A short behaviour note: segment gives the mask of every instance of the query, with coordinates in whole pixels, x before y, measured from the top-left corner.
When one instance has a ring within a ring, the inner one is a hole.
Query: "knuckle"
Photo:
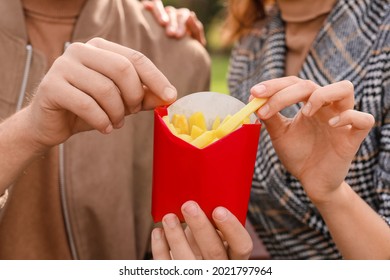
[[[242,246],[237,251],[237,256],[240,258],[245,258],[252,254],[253,249],[253,245],[252,241],[250,242],[248,242]]]
[[[116,85],[110,80],[102,82],[100,86],[99,87],[101,94],[105,96],[106,97],[114,97],[114,94],[119,94],[119,91]]]
[[[77,42],[73,42],[75,43],[71,43],[66,49],[65,54],[71,54],[76,53],[83,49],[85,47],[83,43]]]
[[[145,64],[148,60],[148,59],[145,55],[140,52],[137,51],[133,51],[130,55],[130,60],[135,64],[140,65]]]
[[[191,11],[187,8],[180,8],[179,10],[178,8],[178,13],[184,17],[189,17],[191,15]]]
[[[195,12],[194,11],[190,11],[190,16],[195,20],[197,20],[197,16]]]
[[[130,61],[124,57],[118,57],[117,62],[116,60],[116,65],[115,70],[117,75],[122,75],[127,74],[131,71],[132,67],[132,65]]]
[[[94,104],[93,105],[94,101],[90,98],[87,99],[79,100],[78,105],[80,109],[80,110],[85,111],[90,111]]]
[[[306,88],[310,90],[310,91],[314,91],[317,87],[317,86],[313,81],[309,80],[300,80],[300,82],[299,82],[303,88]]]
[[[289,76],[285,78],[292,83],[297,83],[303,80],[301,80],[301,79],[296,76]]]
[[[68,71],[73,68],[72,65],[72,58],[65,55],[58,57],[54,62],[51,68],[57,73],[62,73],[66,75],[66,74],[72,76],[72,71]]]
[[[176,12],[176,8],[175,8],[172,6],[166,6],[165,9],[167,12]]]
[[[222,247],[215,245],[211,245],[213,246],[210,246],[207,252],[207,258],[216,260],[220,260],[226,258],[226,253]]]
[[[105,39],[98,37],[94,37],[96,38],[93,38],[86,43],[93,46],[100,48],[99,47],[103,45],[105,41]]]
[[[42,80],[40,84],[39,85],[38,91],[41,92],[50,92],[52,89],[52,85],[56,83],[53,83],[53,81],[54,81],[50,75],[46,75]]]

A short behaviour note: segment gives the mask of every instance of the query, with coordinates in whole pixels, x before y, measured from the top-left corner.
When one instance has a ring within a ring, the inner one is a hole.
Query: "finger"
[[[214,227],[208,219],[204,212],[202,211],[197,203],[193,201],[189,201],[184,203],[182,207],[182,212],[185,220],[189,228],[190,228],[204,259],[227,259],[227,254],[222,241],[221,240]]]
[[[154,9],[154,3],[151,1],[144,0],[142,1],[141,2],[143,6],[146,10],[151,11]]]
[[[161,26],[166,26],[169,21],[169,18],[163,6],[161,11],[160,8],[153,2],[162,2],[159,0],[155,0],[157,1],[141,1],[145,9],[153,13],[154,16]]]
[[[303,108],[302,113],[307,116],[310,116],[316,113],[321,107],[332,104],[336,110],[342,111],[354,108],[354,87],[352,83],[348,81],[341,81],[317,89],[312,94]]]
[[[363,131],[364,133],[368,133],[368,132],[373,126],[375,122],[375,121],[374,117],[370,114],[367,113],[354,110],[346,110],[339,115],[329,120],[329,124],[333,127],[340,127],[350,125],[354,130],[359,131]]]
[[[62,60],[60,68],[66,68],[64,71],[64,78],[72,85],[93,98],[105,112],[108,116],[111,122],[115,128],[119,128],[124,125],[125,108],[118,87],[107,77],[80,64],[70,63],[66,60]]]
[[[153,257],[154,260],[170,260],[171,258],[169,246],[164,234],[164,230],[160,228],[154,228],[152,232],[151,244]]]
[[[196,259],[186,238],[185,234],[181,225],[176,215],[172,214],[168,214],[163,217],[162,222],[166,238],[170,248],[173,258],[173,259],[177,260],[181,259],[185,260],[192,259]]]
[[[370,114],[353,110],[348,110],[343,112],[339,115],[329,120],[329,125],[335,128],[341,128],[346,127],[350,134],[345,135],[348,137],[350,145],[353,150],[353,154],[355,154],[359,148],[362,142],[367,136],[369,132],[375,123],[374,117]]]
[[[258,110],[258,114],[261,119],[267,119],[271,117],[275,114],[287,107],[300,102],[306,101],[315,90],[319,88],[319,86],[312,82],[305,80],[300,80],[295,83],[286,86],[282,88],[276,88],[280,89],[269,96],[267,102]]]
[[[289,77],[285,77],[273,79],[265,81],[253,86],[250,91],[250,94],[254,96],[255,97],[262,98],[266,98],[271,96],[283,89],[287,87],[297,83],[303,81],[303,80],[295,76],[287,76]]]
[[[135,69],[142,83],[150,89],[154,93],[168,104],[172,103],[176,99],[177,93],[175,88],[162,73],[146,56],[139,52],[120,45],[105,40],[100,38],[96,38],[89,41],[88,43],[98,48],[102,49],[119,54],[123,56],[129,60]],[[120,77],[116,78],[120,80],[125,80],[131,78],[124,74],[125,73],[120,73]],[[126,92],[127,95],[131,95],[131,86]]]
[[[93,98],[76,88],[64,80],[57,80],[52,77],[46,76],[42,81],[39,87],[38,91],[46,91],[55,93],[51,96],[49,108],[63,109],[73,113],[85,122],[91,127],[105,134],[107,134],[111,132],[113,128],[109,118],[102,108],[99,106]],[[51,87],[53,84],[57,87],[54,91]]]
[[[153,7],[152,11],[155,17],[162,26],[166,26],[168,24],[169,20],[168,14],[167,13],[161,0],[153,0]]]
[[[181,38],[185,36],[187,33],[187,21],[189,20],[190,16],[190,10],[186,8],[182,8],[178,10],[177,11],[177,25],[178,23],[176,34],[175,34],[177,38]]]
[[[87,67],[103,75],[112,80],[119,89],[127,111],[130,113],[137,111],[142,102],[144,94],[142,85],[137,72],[131,61],[124,56],[116,52],[93,46],[94,45],[88,44],[74,43],[69,46],[65,52],[65,56],[72,60],[76,60]],[[94,86],[93,82],[90,86]]]
[[[178,29],[178,18],[177,11],[174,7],[170,6],[167,6],[165,9],[169,18],[169,22],[166,29],[167,35],[172,36],[176,36]]]
[[[188,226],[187,225],[184,231],[186,235],[188,242],[196,258],[200,260],[204,258],[203,257],[201,253],[200,249],[196,242],[195,238],[192,233],[192,232]]]
[[[251,254],[253,249],[253,245],[252,240],[249,234],[244,227],[239,221],[230,211],[223,207],[217,207],[213,212],[213,218],[218,228],[222,233],[225,239],[229,245],[229,258],[238,260],[243,259],[248,259]]]
[[[167,102],[166,102],[160,98],[153,92],[145,86],[144,87],[144,99],[142,103],[142,105],[140,109],[145,110],[151,110],[155,108],[160,106],[172,104]]]
[[[206,38],[205,36],[204,27],[202,23],[198,20],[196,14],[193,12],[192,11],[186,25],[192,38],[196,39],[198,41],[204,46],[207,44]]]

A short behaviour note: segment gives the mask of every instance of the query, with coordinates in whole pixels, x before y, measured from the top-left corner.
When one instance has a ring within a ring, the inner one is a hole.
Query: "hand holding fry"
[[[339,188],[347,174],[351,162],[361,143],[375,122],[372,115],[354,110],[354,91],[353,86],[348,80],[321,87],[311,82],[294,77],[287,77],[267,81],[253,87],[251,92],[254,97],[268,98],[267,103],[258,111],[259,117],[263,119],[275,149],[282,163],[304,186],[307,194],[313,202],[322,202],[330,199],[332,192]],[[287,118],[279,113],[282,109],[299,102],[304,102],[304,105],[293,118]]]
[[[125,116],[140,111],[172,103],[176,97],[176,90],[167,79],[147,57],[136,51],[96,37],[85,44],[79,43],[74,43],[70,45],[62,56],[58,58],[40,84],[30,105],[26,109],[30,119],[32,134],[37,143],[44,146],[51,146],[61,143],[75,133],[87,130],[95,129],[105,134],[124,125]]]

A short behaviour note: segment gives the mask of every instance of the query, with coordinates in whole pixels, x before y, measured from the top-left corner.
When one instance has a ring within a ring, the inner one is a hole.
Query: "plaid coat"
[[[362,144],[353,162],[346,180],[358,194],[390,224],[390,4],[389,0],[339,0],[324,23],[312,45],[298,77],[311,80],[322,86],[342,80],[349,80],[355,85],[355,108],[373,114],[376,120],[375,126]],[[336,259],[341,257],[320,214],[309,200],[300,184],[281,164],[276,155],[268,134],[264,129],[261,137],[255,169],[249,211],[249,217],[270,253],[272,258],[291,259]],[[254,27],[252,32],[240,40],[233,50],[229,72],[229,87],[232,95],[247,103],[250,87],[262,81],[284,76],[284,60],[286,51],[284,25],[276,8],[272,17]],[[283,113],[287,116],[295,115],[300,108],[298,104],[285,109]]]

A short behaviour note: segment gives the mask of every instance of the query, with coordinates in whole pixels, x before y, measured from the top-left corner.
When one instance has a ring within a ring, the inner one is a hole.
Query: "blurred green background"
[[[230,48],[222,45],[220,36],[221,34],[221,30],[225,17],[225,4],[226,0],[162,0],[165,6],[171,5],[177,8],[185,7],[195,12],[197,16],[204,26],[207,40],[207,49],[210,54],[212,62],[211,77],[211,91],[214,91],[222,93],[228,93],[227,82],[226,78],[229,60]]]

